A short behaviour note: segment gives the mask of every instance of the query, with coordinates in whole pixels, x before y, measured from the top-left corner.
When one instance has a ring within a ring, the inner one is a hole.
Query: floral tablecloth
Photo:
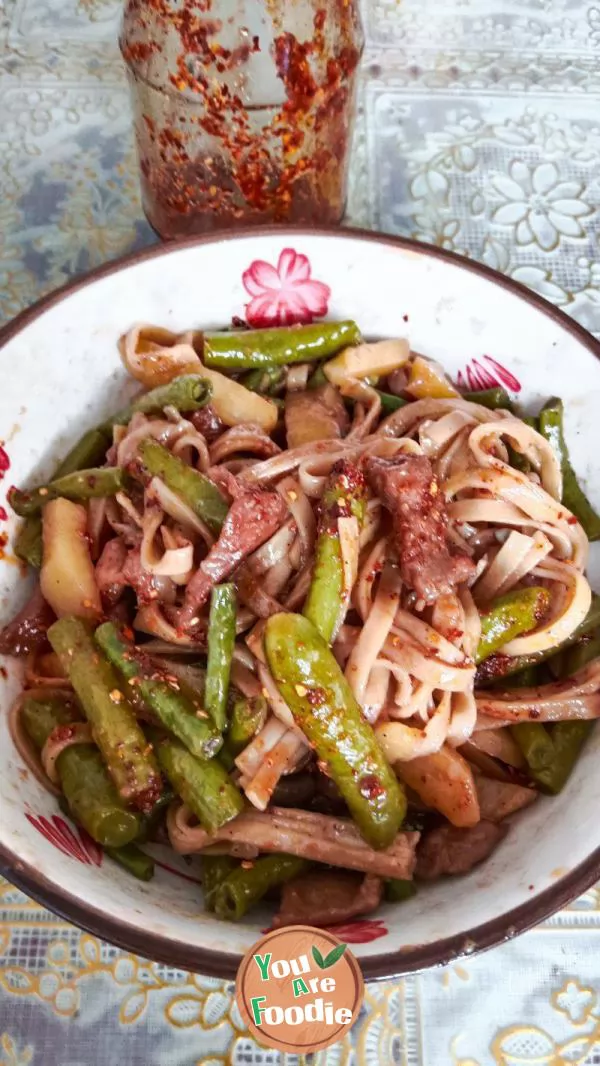
[[[391,0],[365,0],[367,34],[348,219],[355,224],[414,236],[480,259],[530,286],[600,334],[600,8],[589,0]],[[69,277],[154,240],[140,208],[127,95],[116,45],[119,0],[4,0],[0,0],[0,318],[6,319]],[[0,1066],[105,1066],[120,1061],[136,1066],[291,1065],[297,1058],[261,1050],[245,1035],[229,985],[133,958],[62,922],[6,883],[0,883]],[[364,1010],[350,1040],[316,1056],[317,1063],[422,1066],[600,1064],[600,891],[597,887],[542,927],[497,950],[440,970],[367,989]]]

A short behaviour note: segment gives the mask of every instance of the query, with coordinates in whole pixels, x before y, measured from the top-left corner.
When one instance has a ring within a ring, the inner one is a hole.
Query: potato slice
[[[58,498],[45,505],[43,512],[43,560],[40,575],[40,585],[43,596],[58,617],[73,615],[83,618],[98,619],[102,613],[100,594],[96,583],[94,566],[91,560],[87,530],[87,512],[85,507],[63,498]]]
[[[450,382],[443,370],[436,362],[425,359],[418,354],[411,363],[409,379],[406,385],[406,391],[416,399],[426,399],[431,398],[435,399],[460,397],[459,393]]]
[[[419,757],[407,762],[395,762],[394,769],[399,778],[415,791],[426,805],[439,811],[454,825],[460,827],[471,827],[480,821],[480,809],[473,775],[468,763],[458,752],[448,746],[444,746],[441,750],[434,754]]]
[[[202,366],[195,371],[211,383],[213,391],[210,403],[225,425],[233,426],[243,423],[256,423],[269,435],[276,426],[278,418],[278,407],[270,400],[248,389],[236,381],[216,371]]]
[[[358,379],[386,375],[405,364],[410,356],[410,346],[404,338],[363,344],[347,348],[335,357],[324,364],[323,370],[329,381],[340,387],[350,379]]]

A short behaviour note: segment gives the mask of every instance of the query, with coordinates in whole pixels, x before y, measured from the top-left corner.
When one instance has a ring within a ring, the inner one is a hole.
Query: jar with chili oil
[[[120,47],[128,68],[140,165],[143,206],[151,225],[166,240],[236,225],[281,222],[335,224],[341,220],[344,210],[357,74],[363,39],[357,0],[126,0]]]

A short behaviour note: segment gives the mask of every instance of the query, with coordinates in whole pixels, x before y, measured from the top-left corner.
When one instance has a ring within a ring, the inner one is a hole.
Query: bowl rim
[[[194,247],[257,237],[279,237],[283,240],[319,237],[360,240],[384,247],[390,247],[441,260],[502,287],[552,320],[568,332],[600,361],[600,343],[580,324],[536,293],[485,264],[468,259],[451,251],[410,239],[352,227],[281,226],[269,225],[253,228],[242,227],[154,245],[117,258],[65,283],[21,312],[0,329],[0,350],[34,320],[76,292],[106,277],[142,262]],[[59,888],[31,864],[16,858],[10,848],[0,840],[0,873],[33,899],[68,921],[122,949],[168,965],[222,979],[235,979],[242,956],[174,941],[166,936],[141,929],[103,911],[66,890]],[[585,860],[550,887],[509,911],[463,933],[427,944],[408,945],[397,950],[358,959],[365,978],[369,981],[391,979],[432,967],[444,965],[462,956],[477,953],[501,944],[547,919],[593,885],[600,875],[600,850],[598,846]]]

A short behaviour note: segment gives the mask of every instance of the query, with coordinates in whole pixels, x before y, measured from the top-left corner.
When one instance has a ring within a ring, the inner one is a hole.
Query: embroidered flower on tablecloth
[[[247,324],[255,327],[288,325],[309,323],[327,313],[331,290],[326,284],[311,277],[311,266],[307,257],[287,247],[281,253],[276,267],[263,260],[255,260],[243,274],[242,279],[245,289],[252,298],[245,308]]]
[[[509,164],[509,174],[496,174],[491,180],[491,186],[503,202],[492,214],[492,222],[512,227],[516,243],[520,246],[536,244],[544,251],[550,251],[558,246],[562,237],[585,238],[585,230],[580,220],[594,214],[594,208],[588,205],[582,197],[586,190],[584,184],[578,181],[562,181],[557,165],[550,161],[531,167],[518,159]]]
[[[572,1023],[579,1025],[588,1021],[597,1000],[597,995],[592,989],[583,987],[575,978],[566,982],[558,993],[553,994],[553,1005],[557,1011],[566,1015]]]

